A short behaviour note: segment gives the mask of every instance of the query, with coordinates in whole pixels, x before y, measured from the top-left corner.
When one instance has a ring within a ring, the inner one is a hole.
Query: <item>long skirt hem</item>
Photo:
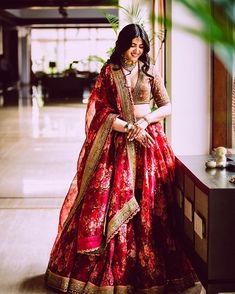
[[[131,285],[122,285],[102,286],[98,286],[90,282],[86,282],[77,280],[73,278],[65,277],[54,273],[48,269],[45,276],[45,282],[48,287],[55,289],[63,293],[82,294],[91,294],[95,293],[104,294],[129,294],[133,293],[137,294],[146,293],[150,294],[177,293],[182,293],[184,290],[194,286],[194,282],[192,285],[192,281],[197,282],[197,278],[194,272],[190,273],[183,278],[179,279],[175,279],[167,281],[165,285],[157,285],[149,288],[143,289],[138,289]]]

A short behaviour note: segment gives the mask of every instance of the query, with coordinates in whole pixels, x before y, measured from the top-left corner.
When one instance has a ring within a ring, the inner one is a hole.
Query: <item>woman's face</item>
[[[135,37],[137,38],[132,39],[132,43],[130,48],[126,51],[125,50],[123,57],[133,62],[137,62],[140,56],[143,54],[144,50],[144,45],[142,39],[139,37]]]

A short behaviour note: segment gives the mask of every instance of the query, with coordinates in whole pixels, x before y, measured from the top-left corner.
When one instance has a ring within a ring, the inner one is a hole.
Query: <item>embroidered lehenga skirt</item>
[[[89,183],[84,197],[56,241],[52,251],[46,275],[46,281],[47,285],[60,291],[72,293],[155,293],[180,292],[193,285],[198,280],[190,263],[178,244],[172,224],[172,219],[174,196],[172,190],[172,185],[174,177],[174,156],[160,124],[149,125],[147,130],[156,142],[154,147],[144,148],[138,143],[134,143],[136,156],[135,161],[136,166],[135,175],[135,198],[138,205],[130,217],[128,213],[129,206],[120,204],[126,198],[125,190],[128,185],[130,174],[128,174],[125,157],[127,140],[125,134],[117,133],[111,136],[105,146],[113,146],[107,152],[103,152],[96,170]],[[74,182],[69,193],[77,193]],[[113,210],[119,212],[116,218],[112,215]],[[90,231],[86,240],[86,231]],[[119,218],[121,225],[117,226]],[[92,243],[97,243],[97,249]],[[121,212],[117,207],[122,207]],[[116,225],[118,229],[112,229]],[[91,235],[91,229],[95,230]]]

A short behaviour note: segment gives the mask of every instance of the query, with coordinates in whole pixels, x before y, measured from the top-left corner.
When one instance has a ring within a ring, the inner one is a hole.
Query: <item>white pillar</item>
[[[177,155],[206,154],[209,152],[210,144],[210,50],[209,46],[199,39],[185,32],[179,30],[174,27],[174,23],[180,23],[187,26],[199,28],[199,24],[193,16],[176,1],[167,1],[167,12],[171,15],[173,23],[172,31],[168,31],[166,49],[167,47],[167,64],[166,71],[167,89],[172,101],[172,115],[167,121],[167,135],[170,141],[174,151]]]
[[[19,55],[19,69],[20,81],[22,85],[29,85],[30,83],[30,74],[31,66],[30,61],[31,57],[30,40],[30,29],[24,28],[19,27],[18,30],[19,51],[18,53]]]

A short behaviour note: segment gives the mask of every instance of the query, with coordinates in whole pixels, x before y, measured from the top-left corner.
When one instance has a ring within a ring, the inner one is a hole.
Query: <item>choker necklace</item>
[[[137,61],[135,62],[127,59],[123,57],[121,59],[121,65],[123,68],[131,73],[132,71],[135,67],[138,62]]]

